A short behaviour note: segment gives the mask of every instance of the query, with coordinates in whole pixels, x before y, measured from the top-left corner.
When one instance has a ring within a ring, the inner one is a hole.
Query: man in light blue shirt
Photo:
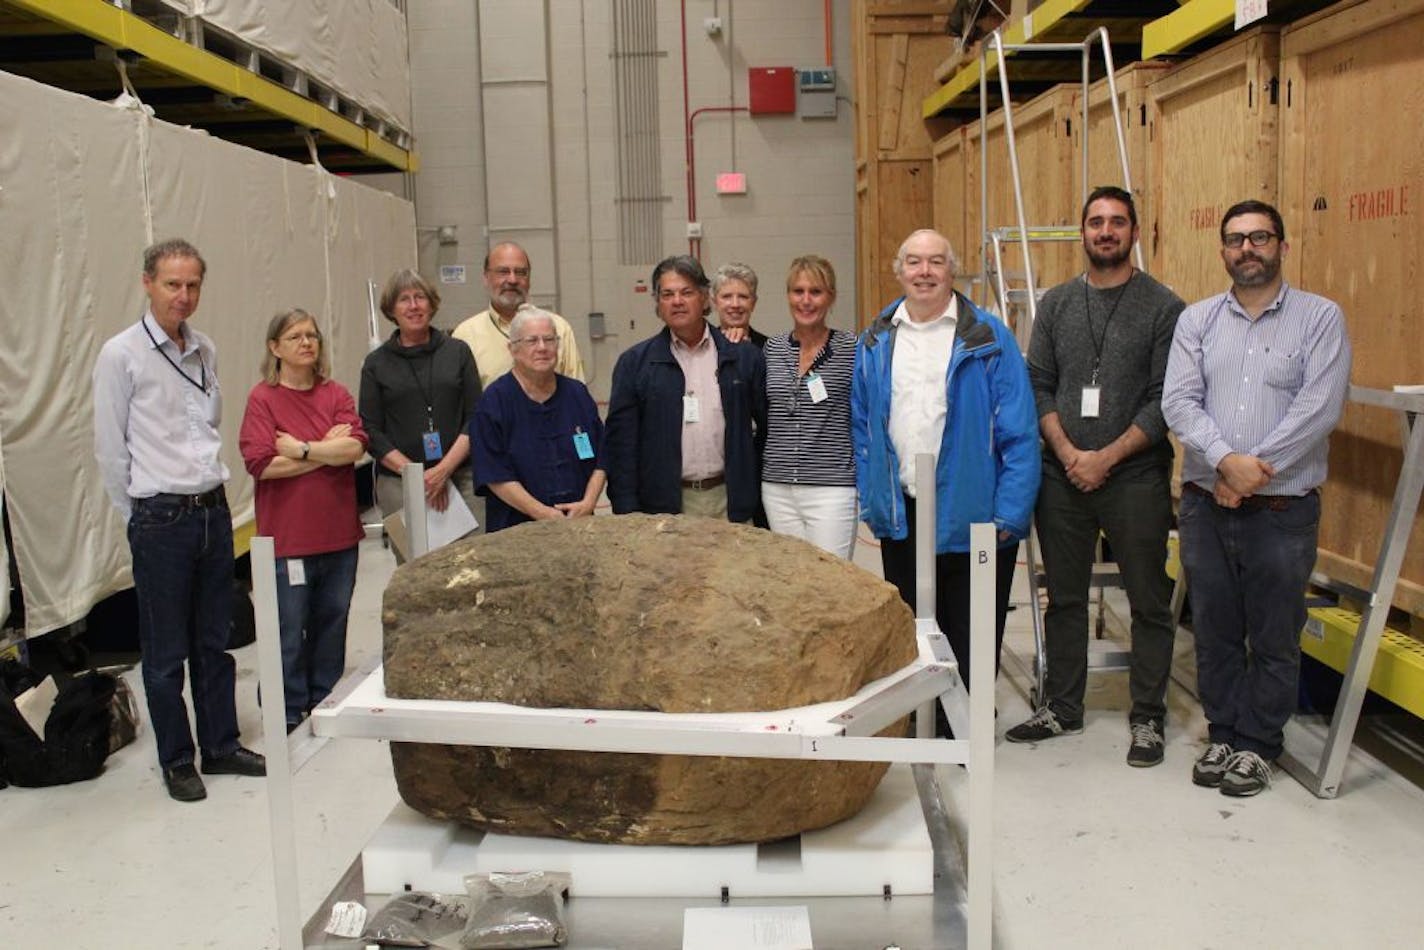
[[[1341,310],[1334,302],[1287,285],[1280,275],[1281,262],[1288,249],[1283,221],[1275,208],[1257,200],[1230,207],[1221,223],[1222,257],[1234,285],[1229,291],[1189,306],[1178,320],[1164,384],[1162,414],[1185,448],[1179,521],[1182,561],[1190,583],[1200,697],[1209,725],[1208,747],[1193,767],[1193,782],[1236,798],[1257,794],[1270,784],[1271,762],[1282,752],[1283,728],[1295,708],[1300,652],[1299,637],[1306,618],[1304,594],[1316,555],[1320,500],[1318,488],[1326,476],[1329,435],[1340,418],[1348,388],[1351,353]]]
[[[204,774],[264,775],[264,758],[240,746],[234,696],[235,663],[226,651],[232,615],[233,549],[231,517],[222,486],[229,472],[219,457],[221,401],[213,342],[185,324],[198,307],[206,266],[197,249],[184,240],[168,240],[145,250],[142,282],[150,304],[142,319],[104,343],[93,372],[95,453],[106,489],[127,526],[138,606],[143,682],[165,784],[175,801],[198,801],[207,793],[194,765],[194,743],[183,696],[185,659],[189,672]]]

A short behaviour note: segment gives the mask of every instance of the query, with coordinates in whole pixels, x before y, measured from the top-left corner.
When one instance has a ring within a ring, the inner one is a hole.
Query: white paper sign
[[[439,512],[432,508],[427,508],[427,538],[430,552],[435,550],[463,537],[478,528],[478,522],[464,499],[451,483],[447,482],[446,487],[447,505],[445,511]]]
[[[460,284],[462,285],[467,283],[467,269],[465,265],[441,265],[439,268],[439,279],[442,284]]]
[[[1263,18],[1267,15],[1267,0],[1235,0],[1235,30],[1240,30],[1245,26]]]
[[[684,912],[683,950],[726,950],[734,947],[740,950],[814,950],[807,908],[803,905],[780,907],[769,906],[737,907],[688,908]]]

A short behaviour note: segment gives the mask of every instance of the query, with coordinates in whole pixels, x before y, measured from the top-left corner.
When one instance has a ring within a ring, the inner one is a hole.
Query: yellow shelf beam
[[[1092,0],[1046,0],[1036,10],[1009,26],[1002,34],[1005,45],[1016,45],[1031,42],[1033,37],[1047,30],[1069,14],[1077,12],[1087,6]],[[978,58],[962,68],[942,86],[922,101],[922,117],[931,118],[950,105],[952,101],[979,83],[980,77],[980,62]],[[998,54],[990,53],[986,58],[986,67],[991,74],[998,68]],[[1013,51],[1006,51],[1006,55],[1013,56]]]
[[[271,81],[207,51],[195,47],[155,27],[143,19],[102,0],[4,0],[8,4],[81,33],[118,50],[131,50],[161,67],[221,93],[246,100],[267,111],[286,118],[384,162],[401,171],[415,172],[418,168],[416,153],[400,148],[348,119]]]
[[[1235,19],[1235,0],[1189,0],[1177,10],[1146,24],[1143,29],[1141,58],[1145,60],[1158,56],[1175,52],[1212,33]]]

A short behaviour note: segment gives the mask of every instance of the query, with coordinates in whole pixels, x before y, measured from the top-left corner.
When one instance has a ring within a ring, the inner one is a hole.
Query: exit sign
[[[746,174],[737,172],[729,172],[716,175],[715,185],[717,194],[743,194],[747,193]]]

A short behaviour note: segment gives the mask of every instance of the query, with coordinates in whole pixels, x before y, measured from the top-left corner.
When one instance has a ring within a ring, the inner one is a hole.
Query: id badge
[[[810,400],[813,404],[817,404],[828,399],[828,394],[825,382],[818,374],[813,372],[806,377],[806,383]]]
[[[305,579],[304,564],[301,558],[287,558],[287,566],[288,582],[289,586],[301,586],[305,585]]]
[[[594,458],[594,452],[592,448],[590,437],[588,433],[581,431],[577,431],[573,436],[573,443],[576,450],[577,456],[580,460],[589,460]]]
[[[440,433],[435,430],[422,434],[422,440],[425,462],[436,462],[443,458],[443,451]]]
[[[700,422],[700,400],[694,395],[688,394],[683,396],[683,423],[695,423]]]
[[[1098,418],[1100,410],[1100,398],[1101,390],[1098,385],[1083,386],[1080,416],[1085,419]]]

